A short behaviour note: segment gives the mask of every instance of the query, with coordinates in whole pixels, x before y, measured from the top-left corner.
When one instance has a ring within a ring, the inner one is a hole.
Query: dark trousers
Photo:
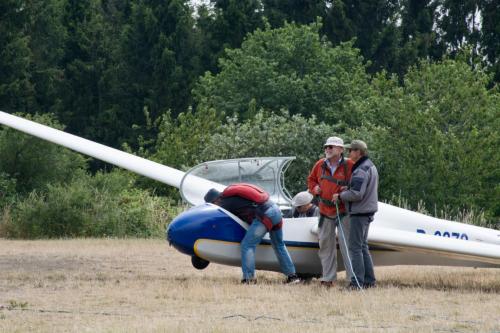
[[[370,223],[373,219],[373,216],[362,216],[350,215],[350,229],[348,246],[354,273],[360,285],[367,284],[372,284],[376,282],[372,259],[368,246],[367,239]],[[353,284],[357,284],[354,277],[350,280]]]

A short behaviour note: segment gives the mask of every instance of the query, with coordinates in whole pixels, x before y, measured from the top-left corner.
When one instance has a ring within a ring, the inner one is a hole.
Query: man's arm
[[[369,174],[364,170],[358,168],[353,174],[350,184],[352,184],[348,190],[341,192],[339,196],[342,201],[347,201],[351,202],[358,201],[362,200],[365,194],[369,178]]]
[[[309,192],[315,195],[319,194],[320,193],[316,190],[319,188],[319,183],[317,175],[318,161],[313,167],[310,172],[307,178],[307,184]]]

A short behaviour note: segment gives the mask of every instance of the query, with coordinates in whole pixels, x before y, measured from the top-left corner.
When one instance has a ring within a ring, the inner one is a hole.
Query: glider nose
[[[204,204],[202,205],[196,206],[184,212],[178,216],[172,221],[167,229],[166,235],[168,242],[181,252],[190,255],[195,255],[194,248],[194,244],[196,240],[207,236],[207,229],[210,229],[210,225],[216,222],[216,217],[214,213],[218,208],[209,204]]]
[[[194,255],[194,243],[196,240],[195,235],[199,235],[201,226],[199,219],[200,213],[196,212],[198,207],[194,207],[176,217],[169,225],[166,232],[167,241],[178,250],[183,253],[190,255]]]
[[[196,255],[195,250],[195,244],[198,239],[209,239],[214,240],[240,242],[244,235],[245,229],[238,224],[219,207],[211,204],[204,204],[192,208],[176,217],[170,224],[166,231],[166,237],[168,242],[178,250],[183,253],[191,256]]]

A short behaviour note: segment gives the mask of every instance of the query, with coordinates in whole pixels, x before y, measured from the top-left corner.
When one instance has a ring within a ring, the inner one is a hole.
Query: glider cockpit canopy
[[[263,188],[270,194],[271,199],[283,208],[289,207],[291,203],[290,195],[284,186],[284,175],[286,170],[295,157],[267,157],[245,158],[211,161],[202,163],[188,170],[181,181],[180,188],[180,192],[183,199],[191,205],[197,205],[203,203],[203,197],[206,191],[192,191],[193,179],[203,178],[210,181],[227,186],[234,183],[250,183]],[[218,190],[223,190],[223,188],[218,188]]]

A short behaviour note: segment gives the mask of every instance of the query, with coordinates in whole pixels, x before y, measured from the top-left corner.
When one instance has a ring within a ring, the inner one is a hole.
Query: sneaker
[[[300,278],[295,274],[291,274],[293,275],[289,275],[285,281],[286,284],[297,284],[301,282]]]
[[[241,282],[241,284],[253,285],[257,283],[257,280],[255,279],[242,279]]]

